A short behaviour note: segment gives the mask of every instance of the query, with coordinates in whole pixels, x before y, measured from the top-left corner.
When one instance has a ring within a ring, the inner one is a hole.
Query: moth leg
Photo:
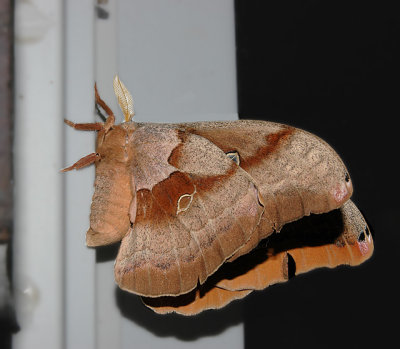
[[[79,169],[87,166],[90,165],[99,159],[100,155],[96,153],[92,153],[82,158],[72,165],[68,167],[61,170],[61,172],[65,172],[70,171],[74,169],[78,170]]]
[[[97,131],[101,130],[105,127],[104,124],[105,123],[75,123],[69,120],[65,119],[64,118],[64,122],[69,126],[72,127],[77,130],[92,131]]]
[[[101,111],[98,104],[95,101],[95,107],[97,115],[104,121],[102,122],[105,122],[107,118],[106,117]]]
[[[96,84],[95,85],[95,105],[97,114],[106,122],[88,123],[75,123],[66,119],[63,120],[68,126],[72,127],[77,130],[94,131],[99,131],[104,129],[106,133],[112,128],[115,122],[115,116],[111,110],[103,100],[99,96]],[[98,106],[99,106],[107,113],[108,117],[106,118],[101,112]]]
[[[106,134],[113,126],[115,122],[115,117],[113,113],[106,103],[100,97],[98,92],[96,82],[94,86],[95,90],[95,99],[96,105],[98,105],[106,112],[108,116],[104,125],[104,128]]]

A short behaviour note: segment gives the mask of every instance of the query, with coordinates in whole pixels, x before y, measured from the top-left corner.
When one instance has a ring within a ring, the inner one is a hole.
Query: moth
[[[139,123],[132,121],[134,114],[132,96],[117,76],[114,80],[114,90],[125,118],[124,123],[116,124],[113,112],[100,97],[95,85],[96,104],[108,114],[104,122],[78,124],[65,120],[68,125],[78,130],[97,131],[96,152],[84,157],[63,171],[78,169],[94,163],[96,167],[95,188],[91,208],[90,227],[86,235],[86,245],[93,247],[121,242],[115,265],[115,279],[120,288],[141,296],[145,304],[159,313],[177,312],[188,316],[205,310],[223,307],[232,300],[242,298],[254,290],[260,290],[274,283],[287,281],[292,274],[299,274],[320,267],[334,267],[341,264],[358,265],[369,258],[373,251],[373,240],[363,216],[349,199],[353,190],[351,179],[345,166],[334,150],[320,138],[303,130],[277,123],[262,121],[244,121],[204,122],[173,124]],[[294,226],[304,216],[319,223]],[[318,236],[317,241],[308,241],[312,236]]]

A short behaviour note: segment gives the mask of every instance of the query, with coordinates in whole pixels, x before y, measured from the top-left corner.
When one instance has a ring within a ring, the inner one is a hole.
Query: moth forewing
[[[137,213],[131,232],[123,239],[115,267],[116,280],[120,287],[140,295],[152,297],[183,294],[191,291],[199,284],[203,283],[233,254],[250,239],[260,220],[264,209],[259,200],[256,185],[248,174],[225,155],[223,151],[202,137],[184,131],[173,125],[145,124],[137,124],[132,171],[136,184]],[[153,139],[158,139],[156,150]],[[145,141],[137,144],[143,135]]]

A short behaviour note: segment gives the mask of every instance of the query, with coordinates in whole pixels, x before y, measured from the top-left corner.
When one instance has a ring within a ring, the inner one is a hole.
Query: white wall
[[[62,54],[63,40],[62,0],[38,0],[30,2],[16,1],[15,82],[15,132],[14,155],[15,203],[13,255],[17,318],[23,330],[14,336],[14,348],[61,348],[63,340],[63,221],[62,178],[58,172],[63,162],[63,58]]]
[[[93,109],[93,84],[96,79],[101,94],[117,115],[121,115],[112,90],[112,79],[117,72],[132,93],[135,101],[136,120],[170,122],[237,118],[233,0],[120,0],[98,5],[98,12],[94,11],[95,1],[29,0],[36,10],[36,21],[31,21],[37,28],[23,31],[26,21],[15,23],[22,28],[16,47],[16,141],[15,145],[16,183],[16,220],[15,277],[18,291],[18,316],[23,330],[14,337],[14,348],[130,348],[134,345],[141,348],[161,347],[165,348],[196,347],[243,348],[243,332],[240,305],[236,304],[221,311],[206,313],[194,318],[178,316],[158,316],[143,306],[137,297],[117,289],[113,277],[113,262],[116,252],[115,248],[89,249],[84,245],[94,180],[94,167],[62,174],[57,170],[94,150],[94,134],[75,131],[61,125],[64,117],[77,122],[89,122],[95,120]],[[22,38],[34,34],[37,38]]]

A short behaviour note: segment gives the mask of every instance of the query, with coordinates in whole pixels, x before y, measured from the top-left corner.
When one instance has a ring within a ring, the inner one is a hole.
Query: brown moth
[[[95,163],[96,169],[95,190],[91,207],[90,226],[86,236],[87,246],[100,246],[122,241],[115,265],[115,278],[120,288],[144,297],[147,304],[161,312],[177,311],[190,314],[181,308],[152,306],[151,297],[156,304],[161,300],[189,296],[210,279],[221,266],[242,261],[260,242],[289,223],[311,214],[320,214],[341,208],[352,195],[352,183],[343,162],[328,144],[308,132],[278,123],[259,121],[202,122],[177,124],[138,123],[131,121],[134,114],[132,97],[117,76],[114,81],[114,89],[125,118],[125,123],[115,124],[115,116],[95,90],[96,102],[108,115],[105,122],[82,124],[65,122],[76,129],[98,131],[96,151],[62,171],[77,169]],[[273,274],[282,272],[282,262],[289,255],[286,251],[275,252],[279,267],[275,268],[271,258],[240,277],[212,284],[207,297],[195,297],[193,313],[209,308],[218,308],[232,300],[243,297],[254,289],[262,289],[273,283],[286,280],[281,274],[274,279]],[[307,261],[302,262],[298,273],[318,267],[352,263],[359,264],[366,258],[354,258],[342,253],[343,248],[338,250],[338,242],[329,241],[315,253],[301,245],[290,254],[303,253]],[[362,217],[353,205],[348,203],[342,210],[344,229],[337,237],[346,246],[353,249],[355,223],[345,223],[349,215],[363,221]],[[260,286],[250,280],[265,272],[266,280]],[[337,253],[338,259],[332,259],[329,253]],[[367,249],[372,251],[372,242]]]

